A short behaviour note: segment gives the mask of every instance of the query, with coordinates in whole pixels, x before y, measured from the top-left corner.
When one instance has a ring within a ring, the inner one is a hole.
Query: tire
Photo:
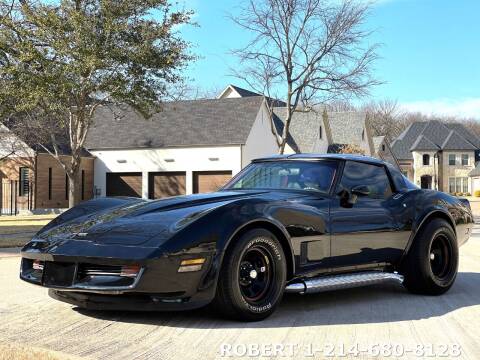
[[[433,219],[424,226],[416,237],[408,254],[402,266],[402,272],[405,278],[404,283],[405,287],[412,293],[428,295],[439,295],[444,293],[450,289],[454,282],[458,271],[458,259],[459,255],[458,246],[455,234],[451,226],[444,219]]]
[[[240,321],[258,321],[264,319],[273,313],[282,298],[286,281],[286,259],[281,245],[277,238],[269,231],[262,229],[253,229],[244,234],[228,249],[223,261],[218,282],[216,294],[213,304],[216,310],[220,310],[223,315]]]

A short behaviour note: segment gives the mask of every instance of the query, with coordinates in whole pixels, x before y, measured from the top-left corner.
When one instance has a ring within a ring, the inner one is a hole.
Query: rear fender
[[[425,225],[432,219],[437,218],[441,218],[445,220],[449,223],[453,230],[456,236],[456,227],[455,222],[452,216],[446,209],[439,207],[434,207],[427,209],[420,214],[416,219],[413,225],[412,230],[405,252],[404,256],[408,253],[416,237],[420,232]]]

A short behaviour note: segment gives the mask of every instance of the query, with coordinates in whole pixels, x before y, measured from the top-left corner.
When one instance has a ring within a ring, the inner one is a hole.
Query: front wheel
[[[444,219],[434,219],[427,224],[420,232],[415,239],[411,249],[402,267],[405,278],[404,284],[410,292],[429,295],[439,295],[444,293],[450,289],[454,282],[458,271],[458,261],[459,253],[455,233],[449,224]]]
[[[245,321],[257,321],[266,318],[273,312],[283,296],[286,279],[286,261],[282,247],[275,235],[265,229],[253,229],[241,236],[232,247],[228,249],[221,268],[216,295],[214,303],[221,312],[229,317]]]

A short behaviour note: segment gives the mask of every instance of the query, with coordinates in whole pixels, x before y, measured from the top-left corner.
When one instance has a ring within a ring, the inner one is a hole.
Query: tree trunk
[[[282,155],[284,154],[286,143],[286,139],[282,139],[282,141],[279,147],[279,154]]]
[[[67,175],[68,176],[69,186],[69,208],[71,208],[78,204],[80,201],[80,195],[78,169],[74,174],[69,172]]]

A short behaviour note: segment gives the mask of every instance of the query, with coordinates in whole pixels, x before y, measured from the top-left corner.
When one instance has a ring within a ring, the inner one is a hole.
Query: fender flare
[[[429,220],[438,215],[442,218],[447,220],[451,225],[455,235],[457,235],[456,224],[451,214],[446,210],[442,208],[433,208],[435,209],[430,209],[426,211],[417,219],[416,224],[411,234],[406,247],[403,258],[407,255],[410,249],[413,242],[417,235],[426,223]]]
[[[278,239],[286,250],[289,252],[285,254],[287,259],[287,268],[290,268],[291,273],[291,277],[293,277],[295,273],[295,258],[292,245],[290,236],[284,227],[281,223],[273,219],[267,218],[258,218],[251,220],[244,223],[238,227],[234,231],[223,244],[223,249],[220,261],[220,264],[222,264],[226,249],[230,246],[233,239],[248,228],[254,228],[257,223],[261,228],[263,224],[268,224],[273,227],[282,234],[284,239]]]

